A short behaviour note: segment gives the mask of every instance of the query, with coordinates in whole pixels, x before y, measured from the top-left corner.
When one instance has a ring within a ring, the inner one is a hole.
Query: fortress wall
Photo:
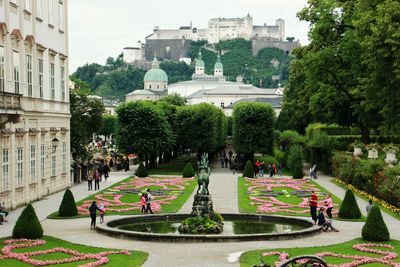
[[[156,54],[158,59],[162,60],[167,59],[178,61],[180,57],[188,57],[188,54],[190,47],[192,41],[184,39],[174,39],[170,40],[162,39],[146,39],[145,60],[151,61]]]

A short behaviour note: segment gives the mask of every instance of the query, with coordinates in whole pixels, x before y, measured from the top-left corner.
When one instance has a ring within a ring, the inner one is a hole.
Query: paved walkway
[[[335,221],[335,226],[340,229],[340,233],[329,232],[302,239],[282,241],[227,243],[162,243],[135,241],[118,239],[99,234],[89,229],[90,221],[88,217],[83,219],[63,220],[53,220],[45,219],[42,223],[45,230],[45,234],[57,237],[72,242],[93,246],[145,251],[149,253],[149,257],[144,266],[190,266],[239,266],[238,259],[241,253],[248,250],[293,247],[306,247],[314,245],[327,245],[341,243],[359,237],[363,222],[353,222]],[[215,210],[219,212],[238,212],[237,191],[237,176],[232,174],[229,170],[213,164],[210,182],[210,191],[213,197]],[[56,194],[48,199],[37,202],[35,206],[40,218],[44,219],[47,214],[57,210],[62,194]],[[320,174],[318,182],[336,195],[343,198],[344,190],[329,182],[330,178]],[[400,232],[392,229],[398,225],[398,221],[391,217],[384,216],[391,231],[391,238],[400,240]],[[77,200],[87,196],[86,184],[72,188]],[[193,194],[179,212],[190,213],[193,199]],[[130,174],[118,173],[119,177],[111,178],[109,183],[125,178]],[[11,232],[0,229],[0,236],[8,236]],[[365,201],[358,199],[359,206],[364,211]],[[106,221],[111,220],[119,216],[106,216]],[[12,222],[17,216],[17,212],[13,212]],[[11,228],[11,221],[4,229]]]

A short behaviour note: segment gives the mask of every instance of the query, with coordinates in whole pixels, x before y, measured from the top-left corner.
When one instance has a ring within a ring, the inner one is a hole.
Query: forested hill
[[[214,51],[218,51],[222,54],[221,59],[224,66],[224,74],[229,80],[234,81],[238,75],[243,75],[245,83],[251,83],[256,86],[261,86],[267,88],[278,86],[278,81],[272,81],[272,75],[281,75],[281,83],[285,84],[288,80],[288,68],[291,58],[282,50],[275,48],[266,48],[260,51],[257,56],[252,56],[251,42],[243,39],[238,39],[221,42],[212,49],[205,49],[206,42],[193,42],[189,52],[193,62],[201,48],[203,59],[206,65],[206,73],[212,74],[217,55]],[[93,93],[104,97],[108,99],[115,99],[124,100],[126,94],[138,89],[143,89],[143,79],[145,71],[138,69],[124,63],[122,59],[122,54],[115,58],[109,57],[104,65],[94,63],[85,65],[80,67],[72,74],[72,78],[81,80],[88,83]],[[190,80],[194,70],[194,64],[189,66],[182,62],[165,61],[160,64],[160,68],[164,70],[168,76],[170,84],[176,82]]]

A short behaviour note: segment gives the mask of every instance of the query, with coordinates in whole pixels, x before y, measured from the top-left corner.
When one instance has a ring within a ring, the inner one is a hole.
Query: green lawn
[[[250,200],[250,197],[253,196],[257,197],[260,193],[258,189],[251,194],[247,194],[249,186],[251,186],[249,181],[256,181],[260,178],[254,178],[254,180],[247,180],[243,177],[239,177],[238,182],[238,191],[239,211],[243,213],[258,213],[258,205],[251,205],[252,200]],[[272,189],[275,193],[283,190],[287,191],[286,195],[280,195],[275,197],[278,200],[282,202],[294,205],[298,205],[303,202],[303,198],[294,195],[290,195],[291,192],[294,191],[292,188],[282,186],[280,187],[275,187]],[[278,215],[299,216],[303,216],[308,217],[310,216],[308,212],[304,213],[300,213],[284,212],[278,211],[280,212],[262,212],[262,213]],[[335,195],[331,194],[335,205],[335,209],[337,210],[341,203],[341,200],[337,197]],[[322,192],[331,193],[325,189],[312,181],[306,183],[308,183],[313,185],[317,188]],[[306,208],[300,208],[294,207],[289,210],[297,211],[301,211]],[[320,200],[324,200],[320,196]],[[278,178],[271,178],[274,179],[280,179]],[[285,196],[289,195],[290,197]]]
[[[111,249],[92,247],[71,243],[49,236],[42,237],[47,243],[43,245],[29,248],[15,249],[11,251],[19,253],[46,250],[58,247],[61,247],[78,251],[84,253],[97,253],[107,251],[113,251],[116,249]],[[103,266],[130,266],[142,266],[148,257],[148,253],[140,251],[130,251],[131,255],[120,254],[108,255],[106,256],[110,261]],[[31,259],[42,260],[58,260],[72,257],[71,255],[59,252],[50,254],[37,256],[32,256]],[[13,259],[0,259],[0,266],[11,266],[15,267],[24,266],[32,266],[32,265]],[[72,267],[97,261],[92,259],[73,263],[67,263],[55,265],[47,265],[49,266]],[[0,249],[4,247],[4,241],[12,238],[2,238],[0,241]]]
[[[195,157],[182,156],[177,159],[173,159],[168,163],[161,164],[155,167],[148,170],[149,175],[177,175],[181,176],[183,172],[184,167],[186,166],[187,162],[190,162],[192,166],[195,171],[197,170],[197,161]]]
[[[197,184],[196,179],[188,179],[177,177],[169,177],[164,178],[154,178],[162,183],[163,180],[182,179],[182,184],[185,188],[182,190],[172,186],[167,187],[171,190],[167,193],[171,195],[159,196],[153,194],[154,204],[153,202],[152,207],[156,206],[157,201],[168,197],[169,196],[176,196],[176,198],[168,201],[168,203],[160,204],[160,211],[153,207],[153,211],[157,213],[173,213],[179,211],[179,210],[187,200],[192,193]],[[110,201],[110,203],[113,203],[114,194],[121,194],[122,196],[120,199],[121,203],[115,207],[110,207],[118,209],[128,208],[132,208],[131,204],[139,204],[140,194],[129,193],[127,192],[122,192],[116,189],[118,186],[122,186],[125,183],[137,181],[140,182],[148,180],[150,178],[135,178],[131,177],[117,183],[106,189],[104,189],[84,199],[77,202],[78,207],[85,203],[89,203],[95,199],[98,203]],[[131,215],[140,214],[140,209],[121,212],[113,211],[108,209],[106,204],[106,215]],[[153,183],[153,185],[144,185],[136,190],[142,191],[149,188],[154,192],[163,188]],[[58,217],[58,210],[47,217],[51,219],[59,219],[62,217]],[[88,215],[81,214],[81,215],[71,218],[78,218],[87,217]]]
[[[270,251],[276,251],[285,252],[289,254],[289,258],[302,255],[314,255],[318,253],[325,252],[333,252],[338,254],[355,255],[372,257],[376,258],[380,258],[384,256],[376,254],[357,251],[351,247],[356,244],[360,244],[371,243],[360,239],[355,239],[348,242],[343,243],[335,245],[325,246],[320,246],[301,248],[290,248],[266,250],[261,250],[249,251],[242,254],[240,258],[240,266],[245,267],[252,266],[260,263],[260,257],[262,253]],[[387,244],[393,246],[394,250],[387,248],[382,248],[372,247],[372,249],[379,249],[379,250],[395,252],[395,253],[400,254],[400,241],[393,240],[388,242],[382,242],[379,244]],[[322,257],[329,264],[340,264],[347,263],[353,261],[350,259],[346,259],[332,256]],[[271,256],[263,257],[263,260],[268,264],[275,266],[274,263],[278,260],[278,256],[275,255]],[[371,263],[359,266],[371,267],[391,266],[379,263],[375,263]],[[393,260],[395,263],[400,263],[399,257]],[[378,243],[377,241],[372,243]]]

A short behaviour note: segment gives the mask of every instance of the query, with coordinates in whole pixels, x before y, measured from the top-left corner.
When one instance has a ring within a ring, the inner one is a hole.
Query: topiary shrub
[[[390,235],[387,227],[382,217],[380,209],[376,206],[374,205],[369,213],[365,224],[364,225],[362,229],[362,237],[364,240],[377,242],[386,241],[390,240]]]
[[[243,177],[254,178],[254,172],[253,163],[252,165],[251,161],[247,161],[243,172]]]
[[[43,235],[43,229],[31,204],[29,204],[23,211],[19,217],[14,227],[12,235],[14,239],[19,239],[23,238],[32,239],[37,239],[42,237]]]
[[[185,166],[183,172],[183,177],[186,178],[194,177],[195,175],[194,169],[193,168],[190,162],[188,162]]]
[[[148,173],[143,163],[141,162],[138,167],[138,168],[135,173],[135,175],[141,178],[143,178],[148,177]]]
[[[289,169],[292,173],[294,179],[300,179],[304,177],[303,168],[303,162],[304,158],[303,154],[302,149],[299,145],[294,145],[289,149],[287,163]]]
[[[77,206],[76,205],[72,192],[68,189],[66,190],[61,203],[59,209],[58,215],[61,217],[70,217],[77,216],[78,214]]]
[[[361,213],[356,201],[354,194],[351,190],[347,190],[343,201],[339,210],[339,217],[345,219],[357,219],[361,218]]]

